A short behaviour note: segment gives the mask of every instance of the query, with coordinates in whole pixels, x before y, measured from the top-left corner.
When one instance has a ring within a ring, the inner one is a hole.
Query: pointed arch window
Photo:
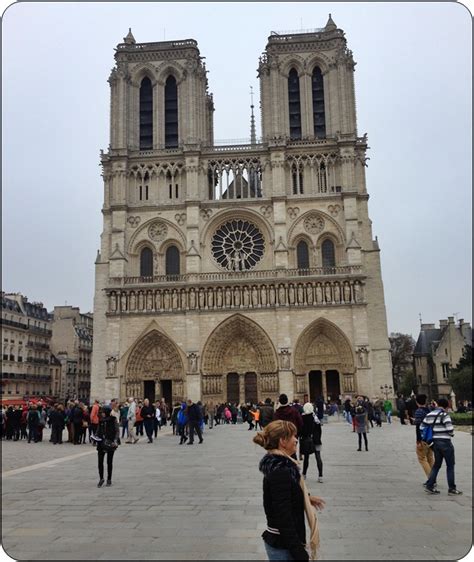
[[[301,240],[297,245],[297,265],[298,269],[309,269],[310,265],[309,264],[309,251],[307,241]]]
[[[153,253],[151,249],[147,247],[142,249],[140,256],[140,277],[149,277],[153,276]]]
[[[178,92],[176,79],[171,75],[166,79],[165,90],[165,148],[178,148]]]
[[[288,74],[288,89],[289,111],[289,120],[290,138],[295,139],[301,139],[301,118],[300,95],[300,86],[298,72],[293,67]]]
[[[322,249],[322,263],[323,267],[335,267],[335,249],[334,244],[331,239],[327,239],[323,241],[321,249]]]
[[[180,275],[180,257],[178,248],[173,245],[167,248],[165,262],[166,260],[166,275]]]
[[[313,71],[312,76],[312,89],[313,109],[314,131],[315,138],[325,138],[326,136],[325,114],[324,95],[324,86],[322,73],[320,68],[316,66]]]
[[[153,96],[151,80],[147,77],[144,77],[140,86],[140,106],[139,110],[140,122],[139,142],[140,150],[153,149]]]

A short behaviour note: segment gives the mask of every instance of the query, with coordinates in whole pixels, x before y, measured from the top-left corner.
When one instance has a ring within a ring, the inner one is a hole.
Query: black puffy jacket
[[[263,487],[263,500],[268,528],[278,529],[280,534],[276,534],[266,531],[262,534],[264,541],[275,548],[288,549],[295,560],[308,560],[309,556],[304,546],[306,541],[305,534],[305,525],[304,498],[300,483],[300,473],[296,464],[289,458],[279,455],[267,454],[262,459],[259,466],[260,471],[264,474]]]

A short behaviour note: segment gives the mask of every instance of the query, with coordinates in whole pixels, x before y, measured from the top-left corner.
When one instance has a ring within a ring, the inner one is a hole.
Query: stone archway
[[[166,393],[173,402],[185,399],[185,370],[179,350],[172,340],[157,330],[152,330],[137,342],[131,352],[126,365],[124,385],[122,391],[127,396],[143,397],[147,393],[155,392],[155,397],[162,397]]]
[[[261,397],[263,392],[265,396],[273,397],[278,395],[278,368],[276,351],[268,335],[257,323],[240,314],[235,314],[221,323],[210,335],[203,350],[202,359],[202,388],[203,400],[227,400],[227,389],[228,379],[227,375],[237,373],[239,377],[239,401],[243,402],[248,391],[245,384],[255,380],[253,376],[248,376],[255,374],[257,379],[257,397]],[[217,385],[209,384],[217,379],[221,382]]]
[[[349,340],[342,331],[335,324],[321,317],[309,325],[301,334],[295,347],[295,365],[296,389],[301,392],[307,393],[309,389],[319,389],[324,398],[329,397],[334,398],[343,393],[351,393],[356,390],[354,378],[355,372],[354,358]]]

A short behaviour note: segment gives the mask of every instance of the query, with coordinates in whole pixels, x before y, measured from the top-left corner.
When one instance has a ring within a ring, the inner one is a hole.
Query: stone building
[[[51,347],[61,365],[61,390],[60,397],[63,401],[67,398],[76,398],[84,402],[89,402],[90,396],[92,347],[93,337],[93,317],[91,313],[81,313],[79,307],[65,306],[54,306]]]
[[[53,393],[53,379],[57,374],[57,364],[51,354],[50,346],[51,336],[51,318],[42,303],[30,303],[26,297],[19,293],[6,294],[2,291],[2,314],[1,318],[2,336],[2,366],[1,397],[6,400],[39,397],[50,397]]]
[[[422,324],[413,355],[413,366],[417,384],[418,392],[427,394],[431,398],[450,397],[451,387],[448,380],[450,369],[456,367],[463,354],[466,345],[472,346],[472,331],[470,323],[460,319],[457,326],[452,316],[439,321],[439,328],[435,328],[435,324]]]
[[[259,64],[262,133],[257,140],[252,103],[250,137],[247,143],[228,145],[214,143],[213,125],[214,99],[207,89],[206,68],[195,39],[137,44],[131,31],[116,48],[116,64],[110,75],[111,99],[110,147],[101,156],[104,182],[103,231],[96,261],[95,326],[91,397],[164,396],[169,402],[188,397],[205,400],[254,401],[286,393],[292,398],[339,397],[359,392],[375,397],[381,385],[391,383],[389,347],[378,245],[372,234],[365,177],[367,137],[357,135],[353,57],[343,33],[330,17],[325,28],[294,33],[271,33]]]

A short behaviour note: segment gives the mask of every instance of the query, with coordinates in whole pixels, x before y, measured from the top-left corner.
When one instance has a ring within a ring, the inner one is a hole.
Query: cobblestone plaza
[[[257,468],[263,450],[253,444],[246,425],[223,425],[205,431],[203,445],[179,446],[166,427],[151,446],[143,438],[135,445],[122,445],[115,456],[113,487],[97,489],[96,453],[92,446],[51,445],[47,431],[43,443],[2,442],[2,542],[8,554],[17,559],[84,559],[88,560],[153,559],[197,560],[266,559],[260,536],[265,527],[262,499],[262,477]],[[459,559],[467,553],[472,541],[472,437],[468,432],[457,431],[455,437],[457,486],[465,493],[458,497],[448,497],[445,470],[441,470],[438,479],[440,496],[428,496],[423,489],[424,474],[416,459],[414,427],[394,423],[369,432],[369,452],[357,452],[356,436],[342,420],[332,420],[323,427],[324,483],[318,483],[315,463],[311,461],[307,483],[312,493],[325,498],[326,508],[320,515],[321,559],[420,560]]]

